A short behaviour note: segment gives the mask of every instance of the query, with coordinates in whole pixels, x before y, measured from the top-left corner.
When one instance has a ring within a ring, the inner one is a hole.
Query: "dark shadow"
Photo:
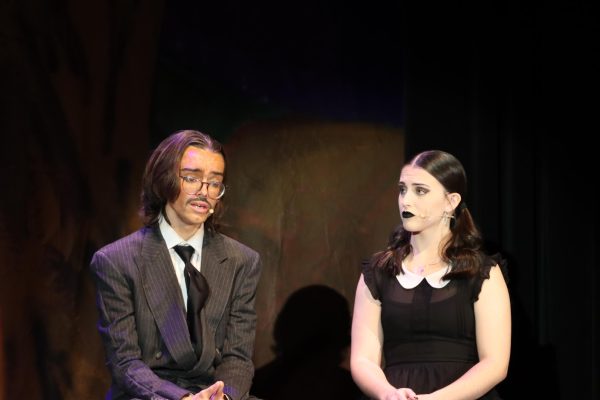
[[[522,285],[520,273],[524,269],[517,258],[508,251],[492,241],[487,241],[484,246],[484,250],[488,254],[500,253],[506,259],[508,272],[507,283],[510,295],[512,320],[511,354],[507,377],[496,388],[503,399],[536,398],[549,398],[556,397],[560,392],[557,368],[556,349],[550,344],[540,345],[536,339],[534,332],[535,325],[526,311],[525,303],[516,288]]]
[[[274,349],[276,355],[275,359],[257,370],[252,388],[251,393],[266,400],[327,399],[359,399],[362,394],[353,381],[350,372],[341,365],[350,344],[350,330],[351,318],[348,301],[334,289],[323,285],[311,285],[300,289],[290,295],[276,319],[273,333],[275,342]]]

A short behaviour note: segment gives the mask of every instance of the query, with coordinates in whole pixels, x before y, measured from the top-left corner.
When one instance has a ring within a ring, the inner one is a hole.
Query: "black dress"
[[[457,379],[478,362],[475,333],[474,303],[477,299],[484,279],[488,279],[492,266],[499,264],[504,273],[504,261],[497,257],[488,257],[482,267],[480,275],[470,279],[445,281],[439,281],[445,271],[430,275],[426,279],[411,273],[405,269],[406,273],[396,277],[380,269],[373,269],[367,266],[363,270],[364,280],[374,298],[381,302],[381,321],[384,334],[383,357],[385,363],[384,372],[389,382],[397,388],[406,387],[413,389],[417,393],[430,393],[451,383]],[[501,398],[494,389],[480,398],[487,400]]]

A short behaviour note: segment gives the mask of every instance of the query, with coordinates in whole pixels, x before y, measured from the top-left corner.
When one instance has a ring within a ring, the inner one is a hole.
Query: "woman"
[[[510,301],[504,274],[504,261],[498,256],[486,256],[480,248],[482,240],[464,200],[466,193],[466,174],[460,162],[452,154],[434,150],[420,153],[402,168],[399,184],[399,208],[402,222],[392,235],[386,250],[374,254],[365,265],[357,286],[352,326],[351,369],[354,380],[368,397],[381,400],[474,399],[500,399],[494,387],[506,377],[510,357],[511,329]]]

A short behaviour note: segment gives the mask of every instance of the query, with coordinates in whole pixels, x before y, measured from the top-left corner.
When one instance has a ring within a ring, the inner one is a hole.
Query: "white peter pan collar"
[[[451,280],[443,280],[441,279],[446,273],[450,271],[450,265],[426,276],[422,276],[412,272],[402,263],[402,268],[404,272],[399,273],[396,277],[401,286],[406,289],[412,289],[419,285],[423,279],[427,280],[428,284],[434,288],[442,288],[446,286]]]

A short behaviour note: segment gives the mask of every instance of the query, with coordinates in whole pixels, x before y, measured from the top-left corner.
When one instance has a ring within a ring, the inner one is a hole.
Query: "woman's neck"
[[[443,259],[443,245],[449,234],[447,231],[446,237],[431,237],[434,235],[423,235],[423,232],[422,232],[417,234],[413,234],[411,238],[411,243],[412,251],[406,258],[404,261],[405,265],[413,272],[425,276],[442,268],[446,265]]]

